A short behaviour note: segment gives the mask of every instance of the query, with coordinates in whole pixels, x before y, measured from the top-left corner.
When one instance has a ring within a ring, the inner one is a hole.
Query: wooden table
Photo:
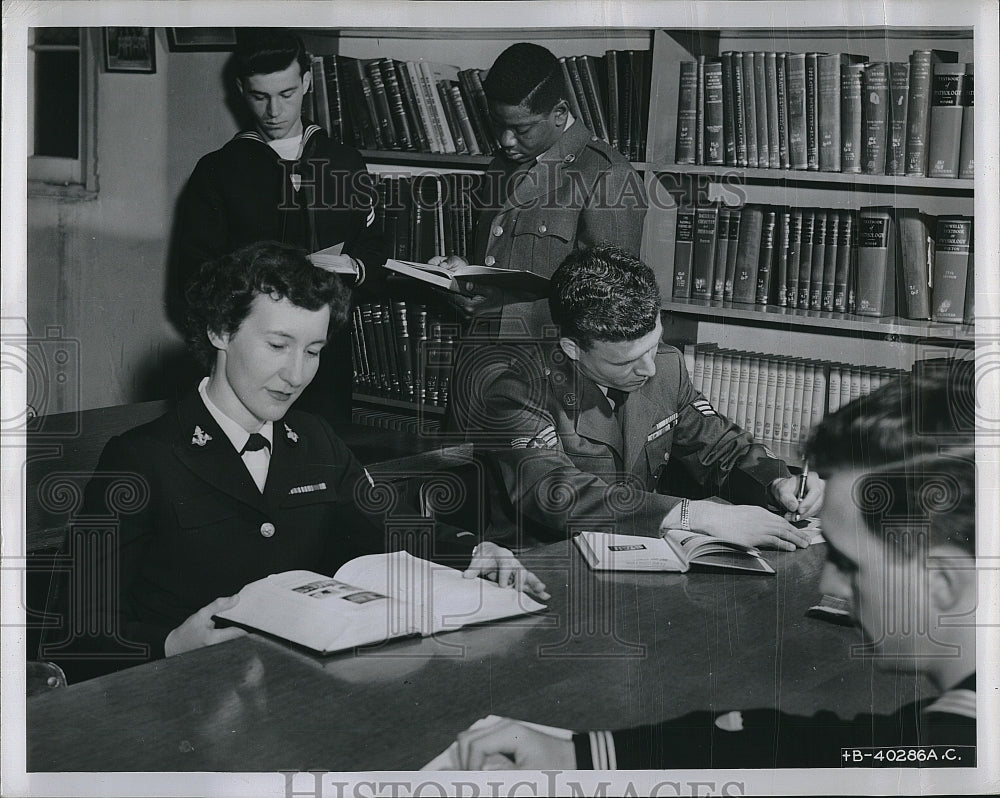
[[[803,617],[815,599],[825,546],[768,555],[777,568],[777,576],[719,572],[607,575],[590,572],[573,546],[552,544],[522,559],[545,580],[552,595],[548,612],[430,638],[400,640],[383,647],[320,658],[256,635],[124,671],[27,700],[27,771],[141,771],[412,770],[421,768],[476,719],[492,713],[571,728],[608,728],[651,722],[696,709],[772,707],[805,714],[826,707],[846,716],[864,710],[886,711],[913,697],[915,678],[877,672],[871,663],[850,659],[847,646],[859,640],[858,631]]]

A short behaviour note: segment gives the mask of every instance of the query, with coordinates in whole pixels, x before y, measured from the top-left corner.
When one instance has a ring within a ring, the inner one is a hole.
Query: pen
[[[364,473],[370,486],[374,488],[375,486],[375,482],[373,478],[367,469],[368,468],[363,468]]]
[[[796,497],[800,503],[805,498],[806,492],[806,485],[809,473],[808,462],[804,461],[802,471],[799,476]],[[795,522],[800,520],[800,513],[796,512],[794,518]]]

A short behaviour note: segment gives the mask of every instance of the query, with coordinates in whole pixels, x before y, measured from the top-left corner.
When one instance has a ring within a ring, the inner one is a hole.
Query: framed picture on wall
[[[139,73],[155,73],[155,52],[154,29],[150,27],[105,27],[103,31],[104,47],[104,64],[106,72]]]
[[[173,52],[220,51],[233,50],[237,42],[236,28],[214,27],[172,27],[167,29],[168,49]]]

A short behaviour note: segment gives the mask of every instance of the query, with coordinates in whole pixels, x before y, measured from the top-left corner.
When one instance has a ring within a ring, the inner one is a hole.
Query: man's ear
[[[311,77],[311,71],[306,71],[302,76],[302,81],[303,93],[308,93],[311,87],[312,78]]]
[[[226,350],[231,336],[227,333],[219,333],[210,329],[206,329],[207,336],[211,344],[218,350]]]
[[[569,110],[569,106],[567,100],[561,100],[553,107],[552,114],[553,123],[559,127],[564,127],[568,120]]]
[[[559,344],[563,352],[573,361],[578,361],[580,356],[581,350],[578,343],[566,337],[561,337],[559,340]]]
[[[974,558],[959,549],[950,546],[932,548],[928,555],[929,596],[935,610],[940,613],[959,614],[963,615],[975,609],[976,603],[976,570]]]

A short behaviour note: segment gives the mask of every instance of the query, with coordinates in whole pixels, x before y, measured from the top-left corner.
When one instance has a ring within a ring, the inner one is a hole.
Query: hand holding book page
[[[431,563],[401,551],[359,557],[343,565],[332,578],[308,571],[287,571],[250,583],[239,592],[240,603],[214,617],[248,628],[259,630],[324,653],[328,653],[410,635],[427,635],[456,630],[464,626],[541,611],[546,607],[518,591],[504,588],[483,579],[465,579],[461,571]]]

